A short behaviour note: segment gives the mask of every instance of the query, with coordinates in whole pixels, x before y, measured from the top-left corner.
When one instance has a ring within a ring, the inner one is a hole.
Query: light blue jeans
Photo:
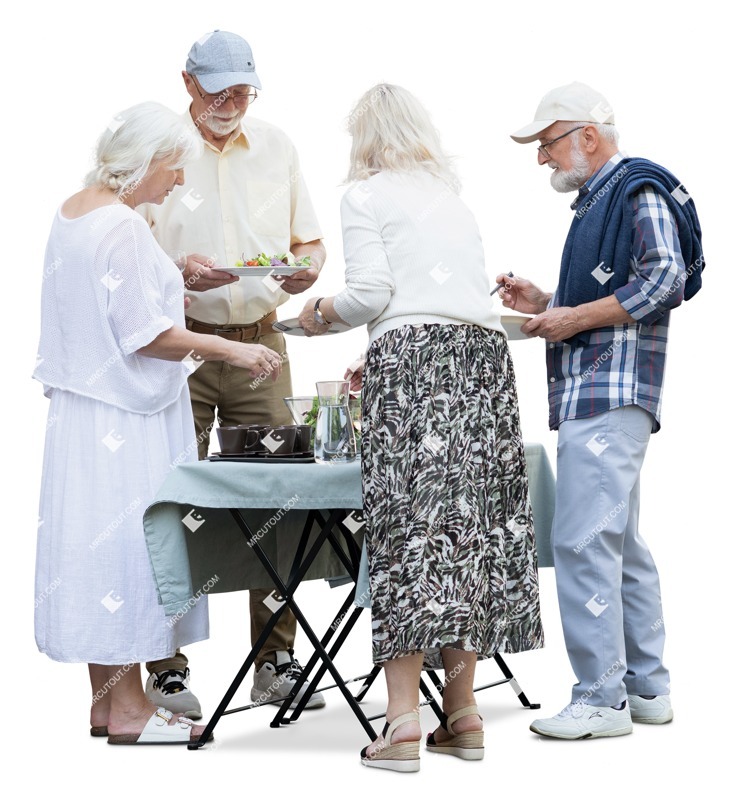
[[[653,423],[652,415],[637,406],[626,406],[588,418],[564,421],[559,428],[557,470],[556,506],[552,535],[558,597],[567,652],[578,682],[573,686],[572,701],[583,700],[593,706],[616,706],[629,695],[669,695],[669,674],[662,663],[665,636],[658,573],[648,548],[639,533],[640,474]]]

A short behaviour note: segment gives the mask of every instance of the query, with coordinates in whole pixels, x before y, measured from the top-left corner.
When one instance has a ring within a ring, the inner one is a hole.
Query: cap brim
[[[262,89],[261,83],[256,73],[252,71],[250,72],[238,72],[207,74],[200,74],[194,73],[204,91],[210,94],[216,94],[221,92],[230,87],[238,85],[247,85],[255,87],[257,89]]]
[[[541,133],[553,124],[558,120],[551,119],[547,120],[536,120],[510,135],[513,140],[523,144],[533,142],[540,138]]]

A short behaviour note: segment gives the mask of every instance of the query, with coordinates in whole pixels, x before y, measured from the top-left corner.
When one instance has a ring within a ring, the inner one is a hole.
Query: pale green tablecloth
[[[272,582],[231,515],[229,508],[241,508],[248,524],[258,537],[258,542],[282,577],[287,577],[308,509],[354,509],[362,508],[360,461],[334,466],[314,464],[277,464],[201,461],[179,466],[169,474],[144,516],[145,535],[158,590],[167,615],[177,614],[205,585],[210,593],[272,587]],[[329,545],[320,550],[306,575],[305,580],[345,575],[346,570]]]
[[[182,465],[169,474],[144,516],[145,535],[159,594],[167,615],[177,614],[204,587],[211,593],[270,587],[272,582],[227,509],[240,508],[262,547],[283,578],[287,577],[308,509],[357,509],[362,507],[360,461],[334,466],[315,464],[275,464],[201,461]],[[554,478],[544,448],[539,444],[525,443],[529,474],[530,495],[534,513],[540,566],[551,566],[550,533],[554,507]],[[344,567],[328,544],[323,546],[304,579],[333,578],[346,574]],[[362,604],[369,604],[366,589],[366,559],[363,551],[361,573],[356,596]]]

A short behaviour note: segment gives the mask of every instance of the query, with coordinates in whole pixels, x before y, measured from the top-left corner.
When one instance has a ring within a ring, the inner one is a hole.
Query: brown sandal
[[[90,735],[93,737],[108,737],[108,730],[107,726],[90,726]]]
[[[428,751],[453,755],[464,760],[481,760],[484,756],[484,731],[469,731],[462,733],[455,733],[452,726],[455,721],[466,716],[476,715],[480,717],[477,706],[473,705],[458,710],[449,716],[445,727],[441,725],[450,734],[452,738],[440,743],[435,742],[434,732],[427,735],[426,747]]]

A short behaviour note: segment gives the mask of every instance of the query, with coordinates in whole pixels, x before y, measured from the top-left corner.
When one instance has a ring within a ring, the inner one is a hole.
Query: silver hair
[[[134,188],[146,174],[153,163],[166,162],[174,169],[182,168],[185,163],[200,156],[203,148],[200,135],[184,118],[159,103],[153,102],[144,102],[131,107],[116,115],[102,134],[97,143],[94,168],[86,175],[84,183],[86,187],[110,188],[120,196]]]
[[[581,124],[585,126],[592,126],[596,128],[599,133],[601,138],[612,144],[617,145],[619,141],[619,134],[618,130],[614,124],[585,122],[577,121],[569,121],[563,123],[564,127],[564,133]],[[579,134],[575,134],[572,138],[576,138]]]
[[[618,130],[614,124],[602,124],[594,123],[594,127],[598,130],[601,137],[612,144],[617,145],[619,140],[619,134]]]

